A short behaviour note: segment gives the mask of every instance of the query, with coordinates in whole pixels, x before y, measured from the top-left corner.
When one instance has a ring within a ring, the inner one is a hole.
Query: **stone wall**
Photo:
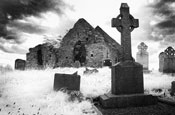
[[[86,55],[87,62],[86,66],[95,67],[101,67],[103,66],[103,62],[106,58],[107,56],[107,52],[109,49],[105,44],[101,43],[96,43],[98,44],[91,44],[87,46],[87,57]],[[111,53],[109,52],[108,52],[109,54]],[[110,56],[109,57],[110,59]]]
[[[55,48],[54,46],[47,44],[38,45],[38,46],[29,49],[29,53],[27,55],[27,68],[35,68],[56,67],[72,67],[77,64],[74,63],[78,61],[79,61],[81,66],[100,67],[104,66],[103,65],[103,61],[107,58],[111,59],[112,63],[115,64],[117,59],[118,62],[121,56],[121,46],[106,33],[99,27],[93,28],[87,21],[83,19],[79,19],[63,38],[60,44],[60,48]]]
[[[55,53],[56,49],[51,45],[45,44],[41,44],[43,45],[39,45],[33,48],[31,48],[29,49],[29,53],[27,53],[26,62],[26,68],[31,68],[40,69],[44,68],[51,67],[51,68],[55,66],[56,60],[56,55]]]
[[[114,40],[109,36],[99,27],[98,28],[96,29],[93,28],[87,21],[83,19],[79,19],[75,24],[73,28],[69,30],[70,31],[66,34],[61,43],[61,45],[59,49],[60,50],[58,54],[57,55],[58,61],[56,65],[60,67],[69,67],[73,65],[74,65],[75,58],[73,52],[75,48],[75,44],[80,41],[82,45],[83,44],[84,44],[86,51],[86,62],[80,65],[95,67],[102,67],[103,63],[103,62],[107,56],[107,50],[109,54],[109,57],[112,61],[113,65],[120,54],[121,56],[121,46]],[[102,30],[103,31],[99,31],[99,28]]]

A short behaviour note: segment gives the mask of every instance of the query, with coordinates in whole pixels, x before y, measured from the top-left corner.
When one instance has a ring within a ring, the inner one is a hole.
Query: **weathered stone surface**
[[[100,29],[94,29],[87,21],[83,19],[79,19],[75,24],[73,28],[69,30],[69,31],[64,37],[61,43],[61,48],[60,46],[59,50],[62,50],[58,56],[58,60],[62,60],[57,63],[57,66],[68,66],[73,63],[74,63],[74,61],[83,59],[85,61],[80,61],[81,65],[83,65],[89,67],[102,67],[103,65],[103,61],[106,57],[107,53],[108,50],[109,52],[109,57],[112,61],[112,63],[115,63],[115,59],[119,57],[121,54],[120,45],[110,37],[103,36],[101,33],[104,33],[101,31],[98,30]],[[75,44],[79,44],[77,43],[81,42],[80,47],[83,47],[79,49],[84,50],[85,51],[75,50],[79,48],[77,48]],[[77,54],[81,55],[81,59],[79,55],[73,55],[76,54],[72,52],[78,51],[77,52]],[[62,64],[62,63],[64,62],[68,62],[70,63]],[[106,42],[107,40],[111,42]],[[67,59],[64,58],[67,57]]]
[[[75,61],[75,64],[74,62],[73,67],[77,68],[81,67],[81,63],[79,61]]]
[[[49,67],[53,68],[54,67],[57,60],[56,59],[56,54],[57,48],[53,48],[55,47],[49,44],[43,44],[41,45],[37,45],[36,47],[32,48],[29,49],[29,53],[27,53],[26,62],[26,67],[29,68],[41,69]]]
[[[63,38],[58,49],[54,47],[49,44],[45,44],[39,45],[34,48],[30,48],[29,52],[27,55],[27,67],[37,68],[54,67],[72,67],[75,65],[75,61],[79,61],[81,66],[94,67],[102,67],[103,65],[103,61],[106,59],[107,51],[109,55],[109,59],[111,59],[112,64],[116,64],[116,60],[119,61],[122,53],[121,48],[121,46],[106,33],[99,27],[94,28],[84,19],[79,19]]]
[[[116,27],[117,29],[121,34],[121,42],[123,54],[123,58],[122,61],[113,66],[112,67],[112,94],[120,95],[122,94],[126,94],[143,93],[143,67],[138,63],[134,62],[131,52],[131,33],[133,30],[133,29],[138,27],[138,19],[134,19],[134,18],[129,12],[129,6],[126,4],[128,3],[122,3],[120,9],[120,13],[118,17],[112,19],[112,27]]]
[[[94,29],[97,31],[104,37],[104,40],[107,46],[109,47],[110,51],[106,51],[104,54],[105,57],[106,55],[108,59],[109,58],[112,62],[112,64],[114,64],[121,61],[122,59],[122,53],[121,55],[122,48],[119,43],[118,43],[106,33],[103,29],[98,26]]]
[[[112,27],[116,27],[119,32],[121,32],[121,42],[123,54],[122,61],[112,66],[112,74],[111,89],[111,93],[100,96],[100,102],[104,108],[110,108],[124,107],[133,106],[140,106],[153,104],[157,103],[156,98],[150,95],[145,95],[144,93],[143,80],[143,66],[140,64],[134,61],[132,57],[131,50],[131,35],[130,35],[134,28],[138,27],[138,19],[134,19],[132,15],[129,14],[129,8],[127,4],[128,3],[122,3],[121,6],[120,11],[120,15],[116,18],[112,19]]]
[[[159,56],[159,70],[160,72],[169,73],[175,73],[175,51],[172,47],[168,47],[165,51],[160,53]]]
[[[138,45],[138,49],[139,51],[137,53],[136,57],[136,61],[142,65],[143,65],[143,70],[148,70],[149,68],[149,55],[147,51],[148,47],[144,42],[142,42]]]
[[[128,7],[127,3],[122,3],[120,9],[120,14],[116,17],[118,18],[113,18],[112,21],[112,27],[118,28],[117,29],[120,33],[121,31],[121,43],[123,54],[123,60],[133,60],[132,56],[131,45],[131,32],[135,29],[133,28],[137,28],[139,26],[139,22],[138,19],[134,19],[134,17],[130,14],[129,9],[129,5]]]
[[[174,80],[171,84],[171,95],[175,95],[175,82]]]
[[[147,94],[138,94],[122,95],[116,95],[110,94],[106,94],[102,96],[101,95],[100,100],[101,104],[103,108],[116,108],[131,107],[144,106],[153,105],[151,104],[156,104],[157,102],[157,98],[151,95]]]
[[[62,74],[56,73],[54,77],[54,90],[57,90],[55,91],[62,89],[62,88],[65,89],[73,91],[79,91],[80,89],[80,76],[76,74]]]
[[[25,70],[26,62],[25,60],[20,59],[16,59],[15,62],[15,69],[18,70]]]
[[[131,61],[123,61],[125,62],[120,62],[113,66],[112,67],[112,94],[120,95],[123,94],[129,94],[142,93],[144,92],[143,83],[143,69],[141,64]]]

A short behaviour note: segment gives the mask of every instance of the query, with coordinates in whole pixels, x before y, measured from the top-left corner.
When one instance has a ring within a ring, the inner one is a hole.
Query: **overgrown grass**
[[[32,114],[53,115],[56,113],[58,115],[76,115],[91,114],[95,115],[94,111],[93,113],[92,102],[88,100],[77,101],[79,100],[70,101],[70,95],[59,91],[57,92],[53,91],[54,73],[67,73],[71,74],[77,71],[81,78],[80,90],[84,97],[96,97],[105,93],[109,92],[111,88],[111,70],[108,68],[103,68],[99,69],[99,72],[94,74],[84,75],[83,72],[86,68],[78,68],[80,69],[72,68],[59,68],[55,69],[37,70],[15,71],[6,73],[0,75],[0,110],[1,108],[0,114],[4,115],[9,113],[15,115],[19,113],[22,114]],[[170,89],[172,80],[175,80],[174,76],[162,74],[155,71],[151,73],[144,75],[144,84],[145,90],[149,93],[155,94],[154,89],[161,89],[166,90]]]

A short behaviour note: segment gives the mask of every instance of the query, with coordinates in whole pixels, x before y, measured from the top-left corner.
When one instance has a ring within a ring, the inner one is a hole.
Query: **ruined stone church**
[[[74,64],[78,62],[80,66],[93,67],[102,67],[106,59],[110,59],[112,64],[114,64],[120,60],[122,54],[121,53],[121,45],[119,44],[98,26],[94,28],[84,19],[79,19],[63,38],[60,44],[60,48],[57,48],[52,45],[47,43],[41,44],[33,48],[29,48],[29,53],[26,54],[26,68],[36,68],[53,67],[51,68],[60,67],[74,67]]]

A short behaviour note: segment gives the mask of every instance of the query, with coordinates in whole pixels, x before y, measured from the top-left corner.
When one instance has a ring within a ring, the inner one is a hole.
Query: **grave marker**
[[[136,28],[139,26],[138,21],[138,19],[134,19],[134,17],[133,16],[129,14],[129,8],[127,4],[128,3],[122,3],[120,9],[120,13],[118,17],[112,19],[112,27],[116,27],[119,32],[121,32],[121,42],[123,53],[122,61],[113,66],[112,65],[112,70],[111,93],[106,94],[102,96],[100,96],[100,102],[104,108],[129,107],[127,106],[138,106],[149,105],[157,103],[157,99],[151,95],[142,94],[144,93],[143,80],[143,66],[140,64],[134,61],[132,57],[131,50],[131,32]]]
[[[26,61],[21,59],[16,59],[15,62],[15,69],[18,70],[25,70]]]
[[[143,70],[144,72],[148,72],[149,68],[149,55],[147,51],[148,47],[144,42],[142,42],[138,45],[137,49],[138,47],[138,51],[136,55],[136,61],[142,65],[143,65]]]
[[[79,91],[80,89],[80,75],[77,75],[77,73],[71,74],[62,74],[56,73],[54,79],[54,90],[58,91],[59,90],[64,89],[72,91]]]
[[[165,51],[160,53],[159,56],[159,70],[160,72],[169,73],[175,73],[175,51],[170,45]]]

